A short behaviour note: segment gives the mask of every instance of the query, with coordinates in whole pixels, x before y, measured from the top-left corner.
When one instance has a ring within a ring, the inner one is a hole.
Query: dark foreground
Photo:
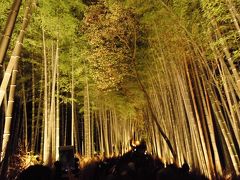
[[[54,168],[50,168],[45,166],[39,165],[31,166],[18,175],[17,180],[79,180],[141,180],[202,180],[209,179],[195,171],[189,171],[189,167],[186,163],[181,167],[171,164],[166,167],[164,165],[160,160],[153,157],[145,153],[144,149],[139,148],[127,153],[123,156],[119,157],[110,158],[102,160],[98,159],[90,163],[83,168],[79,169],[78,161],[75,162],[75,168],[71,169],[63,169],[60,162],[56,162]],[[228,179],[240,179],[239,177],[234,177],[232,176]],[[212,179],[226,179],[224,178],[216,177]]]

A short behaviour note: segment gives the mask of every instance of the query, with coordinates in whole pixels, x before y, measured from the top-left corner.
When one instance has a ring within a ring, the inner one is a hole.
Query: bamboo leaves
[[[134,28],[137,28],[137,22],[134,13],[129,10],[125,9],[118,5],[107,7],[103,2],[98,4],[90,7],[87,12],[84,21],[84,29],[85,35],[89,43],[90,53],[87,59],[89,63],[91,76],[92,76],[96,83],[98,88],[102,90],[119,90],[121,87],[124,80],[131,75],[131,61],[133,50],[133,34]]]

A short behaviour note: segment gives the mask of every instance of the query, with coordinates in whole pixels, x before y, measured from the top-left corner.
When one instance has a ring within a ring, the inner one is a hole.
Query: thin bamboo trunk
[[[76,133],[75,130],[76,130],[75,127],[75,109],[74,94],[75,96],[74,91],[74,71],[73,62],[73,58],[72,56],[71,69],[71,81],[72,79],[71,84],[71,107],[72,105],[71,112],[71,127],[72,125],[71,130],[71,145],[74,146],[74,137]]]
[[[35,145],[34,149],[34,153],[35,151],[36,153],[40,147],[40,154],[41,156],[42,154],[42,149],[43,151],[42,147],[44,146],[41,145],[43,143],[41,143],[42,141],[40,139],[40,143],[39,142],[39,136],[40,138],[41,139],[43,139],[43,136],[42,131],[44,126],[43,121],[40,121],[40,113],[41,113],[43,109],[41,105],[42,105],[43,102],[42,101],[43,85],[43,67],[41,71],[42,72],[41,74],[40,87],[39,96],[39,100],[37,108],[37,112],[36,121],[35,132],[34,143]],[[39,148],[39,145],[37,144],[40,144],[40,146]]]
[[[56,79],[57,77],[56,88],[57,93],[56,100],[56,145],[55,149],[56,153],[56,160],[59,160],[59,154],[60,138],[61,137],[60,130],[60,108],[59,93],[60,93],[59,90],[59,63],[57,63],[57,74]],[[59,60],[56,61],[59,62]]]
[[[77,116],[77,111],[75,107],[74,113],[75,121],[74,125],[75,123],[75,130],[74,128],[75,134],[74,138],[75,146],[75,152],[79,152],[79,146],[80,142],[79,137],[79,126]]]
[[[108,127],[108,123],[107,110],[104,104],[102,111],[103,125],[104,139],[105,155],[107,157],[109,157],[110,153],[109,155],[109,138]]]
[[[93,155],[95,151],[94,135],[94,124],[95,126],[94,121],[94,114],[93,109],[90,113],[90,121],[91,135],[91,154]]]
[[[43,60],[42,65],[43,63],[42,68],[41,83],[40,98],[38,106],[37,124],[38,124],[38,122],[41,126],[41,129],[37,128],[37,130],[38,130],[38,134],[36,135],[41,134],[40,141],[40,155],[41,159],[43,159],[44,149],[44,141],[45,135],[44,137],[45,124],[44,124],[45,122],[44,115],[42,117],[40,122],[40,108],[42,104],[42,108],[41,112],[43,111],[44,114],[44,102],[45,99],[42,100],[42,94],[44,97],[44,90],[42,89],[46,88],[44,86],[44,80],[43,82],[44,76],[44,62]],[[37,126],[37,127],[39,126],[35,125]],[[41,121],[41,124],[40,123]]]
[[[104,146],[104,142],[103,129],[103,120],[101,115],[101,111],[99,109],[98,114],[99,123],[100,129],[99,127],[100,131],[99,129],[100,135],[100,152],[103,153],[105,152]]]
[[[58,134],[56,134],[56,100],[55,96],[56,92],[56,84],[57,78],[56,80],[57,74],[58,63],[59,55],[59,48],[58,41],[57,39],[56,46],[56,52],[55,59],[53,56],[53,80],[52,85],[51,102],[50,118],[51,124],[51,130],[52,128],[51,137],[52,139],[51,146],[52,144],[51,153],[50,159],[51,158],[53,162],[56,161],[56,137],[60,135]]]
[[[10,141],[11,126],[12,120],[12,116],[14,101],[14,97],[16,86],[16,79],[18,68],[18,64],[16,63],[13,70],[11,82],[9,96],[7,111],[5,118],[5,123],[3,135],[3,141],[1,149],[2,149],[1,159],[1,163],[5,157],[7,149],[7,147]]]
[[[47,154],[49,150],[48,150],[49,148],[47,143],[48,137],[48,81],[47,64],[46,48],[45,31],[43,27],[42,29],[43,50],[44,68],[44,102],[44,112],[43,119],[44,124],[43,135],[43,162],[46,162],[47,165],[48,161],[48,156]]]
[[[28,123],[27,108],[26,95],[24,81],[22,84],[22,88],[23,104],[23,128],[24,126],[23,131],[23,140],[24,144],[25,152],[28,152],[28,125],[27,127]]]
[[[89,96],[89,92],[88,81],[87,77],[85,77],[85,81],[84,96],[84,155],[87,157],[91,157],[91,133],[90,116],[90,109]]]
[[[62,145],[66,146],[67,144],[67,131],[68,117],[68,106],[69,105],[65,104],[65,116],[64,129],[64,144]]]
[[[31,133],[31,151],[34,155],[35,151],[35,142],[36,144],[35,133],[36,133],[35,130],[35,67],[33,62],[32,65],[32,118]]]
[[[103,111],[104,115],[103,113],[104,118],[103,116],[104,122],[104,128],[103,126],[104,130],[104,135],[105,135],[104,139],[106,148],[106,156],[109,157],[110,157],[110,147],[111,145],[109,139],[110,135],[109,128],[110,130],[109,123],[109,118],[110,120],[109,115],[109,111],[105,105],[104,108],[105,110]],[[125,132],[129,132],[128,130]]]
[[[7,107],[7,103],[8,99],[7,94],[6,92],[3,100],[3,106],[2,107],[4,108],[4,112],[6,115]],[[5,63],[3,63],[3,75],[4,75],[6,68],[5,67]]]

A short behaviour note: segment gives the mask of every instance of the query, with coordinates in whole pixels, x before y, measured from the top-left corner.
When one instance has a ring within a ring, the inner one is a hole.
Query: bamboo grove
[[[16,158],[38,155],[44,164],[50,165],[59,158],[59,147],[73,145],[78,156],[91,157],[96,153],[106,156],[120,155],[129,150],[129,139],[139,140],[143,137],[147,142],[149,152],[163,160],[165,164],[174,162],[180,166],[186,161],[192,169],[198,169],[209,178],[214,178],[232,173],[240,175],[240,74],[240,2],[236,0],[134,0],[115,1],[111,0],[100,1],[46,0],[9,0],[0,2],[0,29],[2,33],[0,44],[1,81],[0,92],[1,114],[0,136],[1,152],[1,176],[5,175],[7,169]],[[24,168],[26,164],[18,166]]]

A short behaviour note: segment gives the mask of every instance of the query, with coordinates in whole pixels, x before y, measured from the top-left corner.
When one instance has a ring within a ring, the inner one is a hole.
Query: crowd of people
[[[30,179],[37,180],[203,180],[207,179],[206,177],[197,172],[189,171],[189,167],[187,164],[183,164],[182,167],[178,167],[174,164],[170,164],[165,166],[159,158],[154,158],[146,152],[146,144],[143,142],[138,145],[139,146],[132,147],[132,150],[122,156],[102,159],[95,160],[82,168],[79,168],[79,162],[77,158],[75,158],[75,164],[73,169],[62,169],[62,165],[59,161],[54,164],[54,168],[50,168],[40,165],[31,166],[25,170],[19,175],[18,180],[26,180]]]

